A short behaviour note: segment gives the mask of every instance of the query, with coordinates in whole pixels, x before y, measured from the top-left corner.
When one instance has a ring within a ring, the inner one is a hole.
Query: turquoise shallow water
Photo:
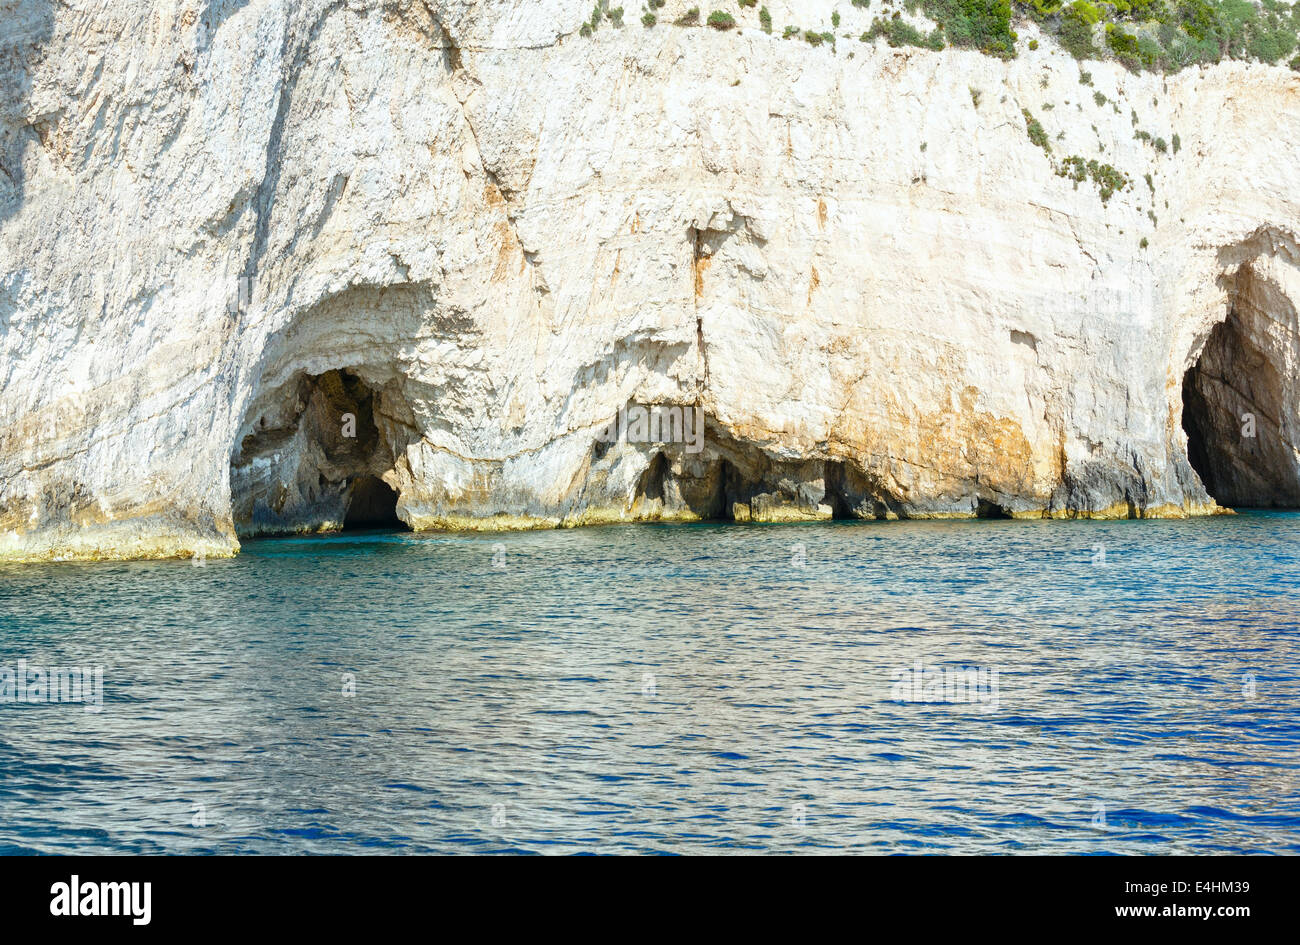
[[[1192,521],[853,523],[806,526],[633,526],[500,535],[365,534],[252,542],[232,561],[77,564],[0,568],[0,666],[103,664],[103,711],[72,704],[0,703],[0,852],[1018,852],[1300,852],[1300,515],[1254,514]],[[997,670],[996,710],[986,685],[983,703],[908,700],[895,683],[917,666]]]

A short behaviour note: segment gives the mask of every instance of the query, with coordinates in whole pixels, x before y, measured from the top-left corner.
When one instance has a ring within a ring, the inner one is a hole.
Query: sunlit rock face
[[[895,50],[846,38],[819,49],[764,33],[746,9],[738,32],[668,26],[688,4],[670,0],[658,24],[577,34],[590,0],[143,2],[0,0],[0,554],[14,558],[232,554],[241,534],[342,528],[355,502],[380,515],[387,486],[408,526],[492,528],[702,518],[772,521],[839,517],[1184,515],[1217,509],[1188,457],[1185,398],[1203,473],[1222,502],[1296,502],[1297,231],[1300,217],[1300,78],[1283,68],[1235,63],[1162,77],[1089,62],[1090,77],[1045,38],[1010,63],[962,51]],[[704,446],[600,434],[630,404],[699,410]],[[768,2],[775,24],[828,21],[831,2]],[[840,3],[844,34],[861,34],[871,13]],[[1243,444],[1241,415],[1254,408],[1257,440]],[[1046,148],[1029,139],[1025,111],[1044,127]]]

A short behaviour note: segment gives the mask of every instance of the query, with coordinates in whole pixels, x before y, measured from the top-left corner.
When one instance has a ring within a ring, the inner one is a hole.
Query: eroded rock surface
[[[1217,508],[1187,456],[1185,377],[1202,472],[1221,502],[1296,504],[1297,252],[1300,192],[1300,77],[1284,68],[1233,63],[1160,77],[1089,62],[1090,79],[1047,39],[1013,60],[842,41],[819,49],[763,33],[743,10],[739,32],[667,26],[688,4],[670,0],[658,25],[577,34],[591,4],[574,0],[287,0],[73,3],[0,0],[0,554],[14,558],[232,553],[239,534],[340,527],[359,489],[382,506],[378,481],[397,492],[396,514],[411,527],[509,527],[714,517],[767,521],[840,517],[1187,515]],[[706,446],[599,441],[598,432],[627,404],[697,406],[707,419]],[[828,18],[832,3],[771,3],[775,23]],[[859,35],[872,14],[841,3],[845,34]],[[1242,443],[1240,413],[1254,411],[1259,439]],[[1025,113],[1042,125],[1047,142],[1031,140]]]

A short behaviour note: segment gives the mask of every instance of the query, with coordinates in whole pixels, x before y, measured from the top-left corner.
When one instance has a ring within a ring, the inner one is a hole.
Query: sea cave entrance
[[[1196,361],[1186,373],[1182,385],[1182,424],[1188,440],[1188,460],[1210,495],[1221,505],[1229,507],[1300,508],[1300,470],[1297,466],[1296,453],[1284,433],[1284,388],[1268,333],[1252,330],[1257,321],[1234,307],[1224,321],[1215,326]]]
[[[350,490],[342,526],[344,531],[377,529],[400,530],[408,527],[397,515],[398,493],[381,479],[372,475],[365,475],[354,481]]]
[[[404,529],[395,472],[396,460],[403,454],[410,415],[395,383],[384,383],[356,368],[344,368],[313,375],[301,371],[260,395],[249,410],[231,464],[231,499],[236,531],[242,536],[381,529]]]

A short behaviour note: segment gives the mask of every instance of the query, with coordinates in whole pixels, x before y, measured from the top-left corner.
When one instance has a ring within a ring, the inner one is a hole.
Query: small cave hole
[[[983,519],[1010,519],[1012,516],[1006,507],[984,498],[977,498],[976,511],[976,517]]]
[[[659,452],[654,457],[649,465],[642,475],[638,488],[638,493],[643,499],[663,501],[665,497],[665,480],[669,472],[669,468],[667,460],[663,453]]]
[[[397,510],[398,493],[381,479],[371,474],[360,477],[353,482],[349,491],[347,509],[343,523],[343,530],[404,530],[410,528],[398,517]]]

